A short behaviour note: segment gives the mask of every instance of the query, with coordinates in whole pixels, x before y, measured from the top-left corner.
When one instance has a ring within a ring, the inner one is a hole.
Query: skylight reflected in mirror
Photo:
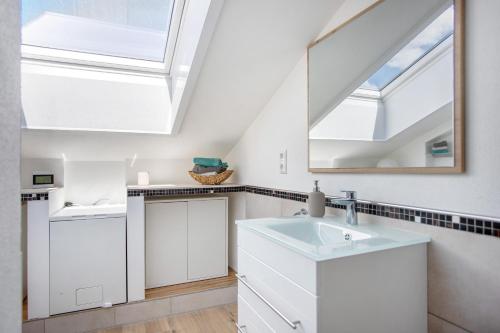
[[[22,0],[22,44],[31,46],[101,55],[159,62],[164,61],[174,0],[37,0]]]
[[[366,81],[359,88],[379,91],[383,89],[389,84],[441,43],[453,34],[454,24],[454,10],[452,5],[432,22],[385,64]]]

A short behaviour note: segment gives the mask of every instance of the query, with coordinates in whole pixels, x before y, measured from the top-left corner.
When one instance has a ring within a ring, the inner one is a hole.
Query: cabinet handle
[[[237,324],[239,323],[235,323],[237,329],[239,333],[246,333],[246,326],[244,325],[241,326]]]
[[[293,321],[289,319],[284,315],[273,305],[263,296],[245,280],[247,276],[243,275],[236,274],[237,279],[241,282],[260,299],[270,308],[293,329],[297,329],[297,325],[300,324],[300,321]]]

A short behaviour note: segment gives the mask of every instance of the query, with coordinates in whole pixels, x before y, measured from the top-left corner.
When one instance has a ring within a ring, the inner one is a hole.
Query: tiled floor
[[[237,283],[236,272],[230,268],[228,268],[228,276],[199,281],[192,282],[169,286],[149,289],[146,289],[145,296],[146,301],[150,301],[156,299],[163,299],[169,297],[203,292],[204,291],[211,290],[233,286]],[[27,320],[27,306],[28,301],[26,297],[23,301],[23,320]]]
[[[236,332],[235,323],[237,319],[237,304],[230,304],[228,305],[220,306],[192,312],[175,315],[167,316],[150,321],[126,325],[119,326],[107,329],[95,331],[92,333],[232,333]]]
[[[151,332],[159,333],[234,332],[233,322],[236,310],[231,312],[225,306],[236,302],[237,290],[235,272],[230,270],[228,276],[224,277],[147,290],[146,300],[124,304],[117,305],[110,308],[100,308],[53,316],[49,318],[28,321],[23,323],[23,332],[30,333],[72,333],[95,332],[99,329],[104,333],[109,327],[114,329],[108,332],[138,332],[142,333]]]

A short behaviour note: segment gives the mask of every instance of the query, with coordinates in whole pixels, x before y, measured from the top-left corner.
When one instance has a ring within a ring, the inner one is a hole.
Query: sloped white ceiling
[[[23,134],[23,157],[60,158],[63,153],[69,160],[121,160],[125,158],[151,158],[186,159],[196,155],[224,156],[238,140],[304,53],[308,44],[312,42],[344,0],[317,0],[313,2],[301,0],[230,0],[225,2],[211,42],[193,95],[179,134],[173,137],[156,135],[95,132],[74,132],[25,130]],[[275,133],[279,136],[279,127]],[[286,126],[285,118],[282,126]]]

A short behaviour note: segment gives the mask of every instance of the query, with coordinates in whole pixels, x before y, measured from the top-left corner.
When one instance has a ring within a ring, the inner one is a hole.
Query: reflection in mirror
[[[348,168],[399,168],[454,167],[455,140],[454,131],[454,7],[453,1],[435,0],[412,1],[408,0],[387,0],[375,5],[366,12],[324,38],[309,49],[309,164],[311,169]]]

